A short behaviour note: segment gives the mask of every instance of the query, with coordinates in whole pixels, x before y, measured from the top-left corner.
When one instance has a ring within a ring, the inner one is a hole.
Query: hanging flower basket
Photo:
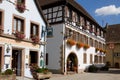
[[[84,45],[84,49],[88,49],[90,46],[86,44]]]
[[[24,3],[17,3],[16,7],[19,12],[23,13],[24,12],[26,8]]]
[[[96,52],[100,50],[101,49],[97,48],[95,50]]]
[[[19,32],[17,31],[16,30],[15,35],[16,38],[21,40],[25,38],[25,34],[23,32]]]
[[[71,47],[72,46],[76,44],[74,40],[68,39],[67,41],[67,45],[68,43]]]
[[[38,36],[34,36],[31,38],[34,43],[39,43],[40,40]]]
[[[102,49],[100,49],[100,52],[104,52],[104,50]]]
[[[79,42],[76,43],[77,48],[80,48],[84,46],[84,44]]]

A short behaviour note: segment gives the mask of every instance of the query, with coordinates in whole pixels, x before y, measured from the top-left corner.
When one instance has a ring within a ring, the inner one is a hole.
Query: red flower
[[[79,42],[77,42],[76,45],[79,49],[80,48],[84,46],[85,45]]]
[[[23,12],[25,11],[25,4],[23,3],[17,3],[17,10],[22,13]]]
[[[19,39],[24,39],[25,38],[25,34],[22,32],[20,32],[16,31],[15,36]]]
[[[67,41],[67,45],[68,44],[72,46],[76,44],[74,40],[68,39]]]
[[[90,46],[86,44],[84,45],[84,49],[88,49]]]
[[[38,36],[34,36],[31,38],[34,43],[39,43],[40,40]]]

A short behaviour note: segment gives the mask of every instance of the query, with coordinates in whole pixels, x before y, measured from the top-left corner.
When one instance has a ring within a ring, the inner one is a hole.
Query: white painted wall
[[[60,54],[61,56],[60,51],[61,51],[60,48],[62,46],[63,40],[63,34],[60,32],[63,32],[63,24],[54,24],[56,25],[52,25],[53,29],[53,37],[47,39],[47,41],[46,50],[49,56],[48,65],[47,67],[50,69],[57,69],[55,70],[60,69],[60,62],[59,62],[61,58],[59,57],[61,57]]]
[[[12,34],[13,18],[13,14],[20,16],[24,18],[25,18],[25,31],[26,39],[29,39],[30,35],[30,21],[33,21],[39,23],[39,27],[41,42],[45,41],[44,40],[44,37],[41,37],[41,31],[42,33],[41,29],[42,31],[42,26],[46,27],[46,25],[43,19],[36,6],[34,2],[34,0],[26,0],[26,9],[24,13],[21,13],[16,10],[16,6],[14,5],[15,1],[16,0],[3,0],[1,4],[0,2],[0,10],[3,10],[4,12],[4,34],[8,34],[10,35]],[[31,49],[39,51],[39,55],[38,53],[39,56],[41,52],[44,52],[44,46],[37,47],[39,48],[37,49],[33,47],[24,47],[24,44],[23,46],[19,46],[11,44],[12,47],[20,47],[25,48],[25,55],[29,55],[29,50]],[[25,66],[25,70],[24,74],[26,74],[23,76],[30,77],[31,77],[29,66],[27,69]],[[29,62],[28,61],[25,57],[25,64]],[[38,63],[40,63],[39,61],[41,60],[39,59]],[[6,47],[5,45],[5,49],[6,51]],[[1,43],[4,44],[6,43]]]

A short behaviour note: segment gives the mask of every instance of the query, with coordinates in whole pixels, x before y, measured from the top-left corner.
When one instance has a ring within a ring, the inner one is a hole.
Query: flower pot
[[[46,79],[51,77],[52,75],[52,73],[50,72],[46,72],[48,73],[37,73],[38,79],[38,80],[42,79]]]
[[[0,75],[0,80],[16,80],[16,74],[11,74],[13,75]]]

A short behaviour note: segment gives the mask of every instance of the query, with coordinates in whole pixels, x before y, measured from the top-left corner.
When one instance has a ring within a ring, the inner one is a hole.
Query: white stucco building
[[[47,40],[46,55],[46,66],[54,72],[63,73],[65,74],[70,71],[75,71],[79,73],[84,71],[89,65],[96,64],[104,64],[105,54],[105,40],[104,36],[105,32],[103,28],[86,12],[84,8],[79,5],[75,0],[51,0],[47,1],[43,0],[40,0],[39,3],[40,3],[45,16],[50,24],[53,28],[53,33],[51,38],[50,36]]]
[[[21,76],[32,77],[30,70],[30,64],[37,64],[41,67],[45,66],[44,65],[43,58],[45,52],[46,54],[46,44],[45,46],[46,38],[46,28],[48,25],[48,24],[42,13],[40,5],[38,3],[39,0],[0,0],[0,69],[3,71],[9,68],[15,70],[17,76]]]

